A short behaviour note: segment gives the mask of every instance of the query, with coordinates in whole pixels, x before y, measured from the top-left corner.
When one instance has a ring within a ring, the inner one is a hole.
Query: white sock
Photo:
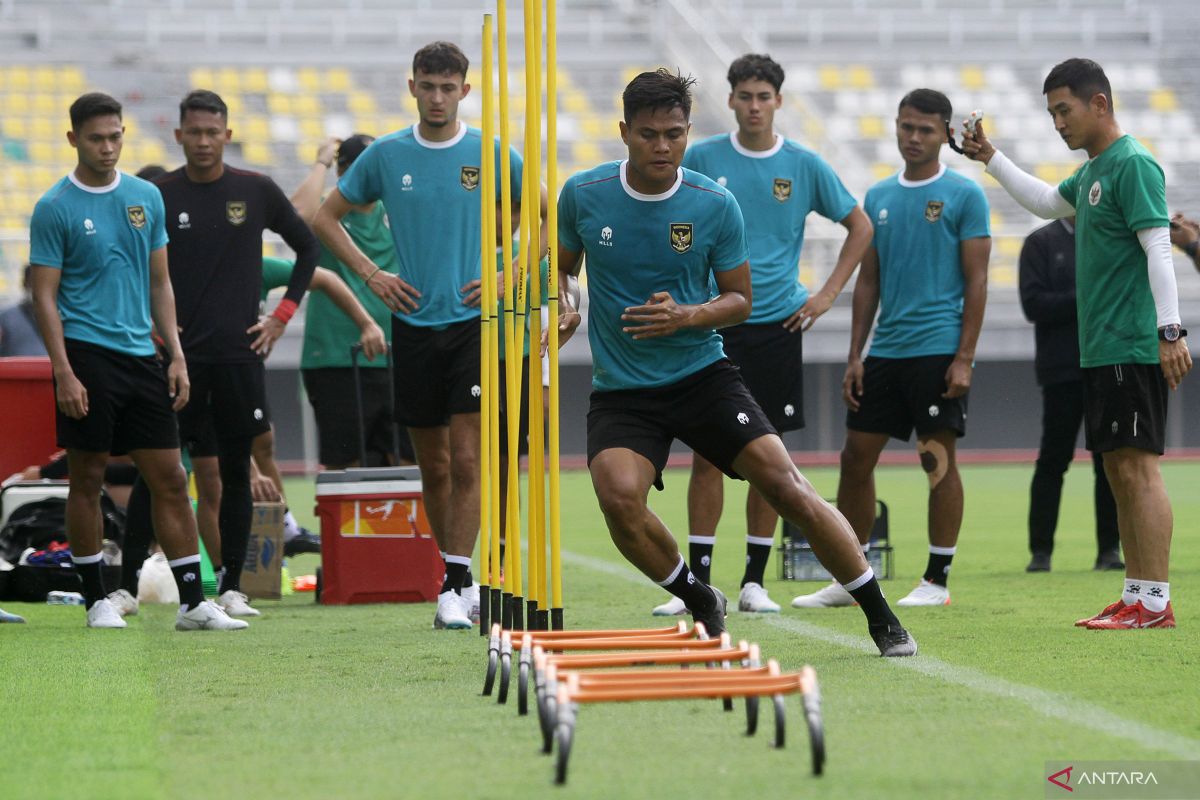
[[[285,511],[284,518],[284,527],[283,538],[284,542],[290,541],[301,533],[300,527],[290,511]]]
[[[1122,594],[1122,602],[1128,605],[1132,605],[1141,599],[1141,588],[1142,580],[1126,578],[1124,581],[1124,588]]]
[[[1140,593],[1139,597],[1144,607],[1149,611],[1155,613],[1161,613],[1165,610],[1170,598],[1169,593],[1169,582],[1139,581],[1140,587]]]

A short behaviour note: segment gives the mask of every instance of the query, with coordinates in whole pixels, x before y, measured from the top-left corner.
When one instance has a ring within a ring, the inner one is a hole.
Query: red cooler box
[[[443,583],[444,565],[424,511],[421,482],[418,467],[362,468],[322,472],[316,479],[316,513],[320,521],[322,552],[319,601],[326,604],[435,601]]]
[[[0,357],[0,418],[3,422],[0,434],[0,480],[29,465],[43,463],[56,451],[55,414],[55,398],[50,360],[45,357]]]

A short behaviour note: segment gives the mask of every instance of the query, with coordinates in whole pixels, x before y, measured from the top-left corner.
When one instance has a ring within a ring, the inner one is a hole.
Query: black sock
[[[500,540],[499,563],[502,569],[505,562],[504,559],[505,555],[506,541],[504,537],[501,537]]]
[[[934,552],[935,548],[931,546],[926,569],[923,578],[928,581],[944,587],[948,585],[948,575],[954,555],[955,548],[936,548],[939,552]]]
[[[179,591],[181,608],[185,612],[195,608],[204,601],[200,572],[201,557],[197,554],[169,562],[170,567]]]
[[[469,564],[459,563],[449,560],[456,557],[448,556],[445,565],[446,572],[442,588],[440,594],[451,590],[461,595],[461,589],[465,584],[465,580],[469,570]]]
[[[102,568],[103,564],[103,555],[98,553],[93,556],[79,557],[73,557],[74,567],[81,579],[86,608],[90,609],[95,603],[107,596],[104,585]]]
[[[469,568],[468,568],[464,577],[463,586],[465,587],[469,586],[474,583],[473,575]]]
[[[145,561],[149,556],[149,546],[154,534],[151,515],[151,498],[148,486],[139,474],[133,485],[126,511],[126,527],[124,540],[122,544],[122,563],[120,588],[127,590],[132,596],[137,597],[140,572]]]
[[[219,595],[229,591],[240,591],[240,580],[246,555],[253,516],[253,499],[250,487],[251,472],[250,467],[252,437],[223,440],[218,440],[218,463],[222,484],[222,492],[219,513],[219,521],[224,572],[220,582]]]
[[[712,612],[716,607],[716,596],[706,583],[700,580],[688,567],[681,557],[674,578],[659,584],[673,595],[683,600],[688,610],[694,613],[706,614]]]
[[[688,553],[688,561],[695,566],[693,572],[697,580],[706,585],[711,583],[711,562],[715,540],[715,536],[689,536]]]
[[[867,619],[870,628],[876,628],[893,625],[899,626],[899,621],[889,607],[876,578],[873,574],[866,582],[854,589],[847,589],[859,605]]]
[[[746,566],[740,586],[744,586],[748,583],[764,584],[765,569],[770,556],[774,540],[768,543],[761,543],[757,540],[752,542],[748,536],[746,548]]]

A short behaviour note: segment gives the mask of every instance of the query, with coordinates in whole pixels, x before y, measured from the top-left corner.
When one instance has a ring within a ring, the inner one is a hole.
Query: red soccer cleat
[[[1088,627],[1090,623],[1098,621],[1105,620],[1110,618],[1127,606],[1122,599],[1118,599],[1117,601],[1107,606],[1098,614],[1092,617],[1077,620],[1074,624],[1077,627]]]
[[[1086,627],[1090,630],[1116,630],[1154,628],[1175,628],[1176,624],[1174,614],[1169,602],[1163,612],[1150,612],[1141,601],[1134,604],[1126,606],[1110,617],[1089,622]]]

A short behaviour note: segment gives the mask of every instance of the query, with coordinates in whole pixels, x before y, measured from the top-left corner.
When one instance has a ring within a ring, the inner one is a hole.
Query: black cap
[[[337,152],[337,163],[339,167],[348,168],[368,146],[374,141],[375,137],[365,134],[356,133],[342,141]]]

